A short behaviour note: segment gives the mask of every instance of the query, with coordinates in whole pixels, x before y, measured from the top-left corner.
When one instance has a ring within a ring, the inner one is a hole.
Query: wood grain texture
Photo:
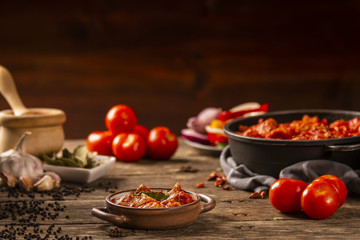
[[[234,189],[226,191],[214,186],[214,182],[205,181],[211,171],[221,172],[218,156],[206,154],[190,147],[180,141],[180,147],[172,159],[168,161],[158,161],[142,160],[137,163],[129,163],[117,162],[114,168],[103,178],[96,181],[90,185],[96,189],[90,193],[82,193],[80,197],[71,196],[65,197],[65,201],[58,201],[61,206],[66,205],[65,211],[59,213],[59,217],[54,220],[45,220],[40,223],[40,229],[46,230],[52,224],[56,225],[54,229],[61,227],[61,236],[67,234],[74,239],[80,237],[91,236],[95,239],[115,239],[109,236],[114,226],[92,216],[90,211],[94,207],[105,207],[105,197],[109,194],[109,190],[118,191],[135,188],[144,183],[149,187],[170,187],[178,181],[188,190],[209,195],[216,199],[217,204],[214,209],[206,213],[200,214],[196,222],[192,225],[184,228],[168,230],[143,230],[121,229],[128,239],[175,239],[179,238],[190,239],[359,239],[360,202],[358,196],[350,195],[345,204],[330,218],[323,220],[312,220],[302,213],[290,214],[283,214],[274,209],[267,198],[263,199],[249,199],[249,192]],[[72,149],[79,144],[84,144],[84,140],[66,141],[66,148]],[[199,171],[193,173],[187,173],[177,171],[184,166],[190,166]],[[4,203],[11,199],[7,198],[5,193],[0,193],[0,212],[4,206]],[[36,200],[42,199],[46,204],[55,202],[51,197],[36,195]],[[17,223],[9,219],[0,221],[0,231],[4,229],[6,224]],[[205,188],[195,188],[196,184],[202,180],[205,184]],[[107,186],[111,187],[106,191]]]
[[[178,133],[184,126],[188,117],[193,116],[206,107],[215,106],[227,109],[242,102],[251,101],[268,102],[271,110],[307,108],[332,108],[354,110],[360,110],[358,94],[359,90],[360,34],[360,4],[355,0],[308,3],[300,1],[280,1],[275,3],[266,1],[228,1],[206,0],[173,2],[163,1],[92,1],[58,1],[30,3],[26,1],[3,2],[0,11],[0,63],[8,68],[13,74],[20,93],[26,105],[30,107],[54,107],[63,109],[69,117],[65,127],[67,138],[85,138],[91,131],[104,129],[103,119],[106,112],[111,106],[119,103],[131,105],[137,112],[141,123],[149,127],[165,124]],[[0,101],[0,109],[9,108],[5,101]]]

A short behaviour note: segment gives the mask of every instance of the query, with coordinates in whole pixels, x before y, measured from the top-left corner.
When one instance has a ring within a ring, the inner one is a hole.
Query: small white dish
[[[45,163],[43,167],[45,171],[51,171],[56,173],[60,176],[62,181],[81,183],[90,183],[105,175],[114,163],[115,163],[116,159],[115,157],[106,156],[98,155],[94,157],[93,161],[98,161],[102,163],[95,167],[90,169],[86,168],[81,168],[73,167],[61,166],[46,164]]]

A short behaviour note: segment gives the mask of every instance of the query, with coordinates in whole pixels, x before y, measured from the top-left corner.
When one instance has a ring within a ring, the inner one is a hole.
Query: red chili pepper
[[[262,111],[267,112],[268,112],[269,108],[269,105],[267,104],[263,104],[258,108],[254,109],[244,110],[233,112],[229,111],[225,111],[219,114],[218,118],[219,120],[226,121],[230,119],[238,118],[242,116],[247,113],[254,112]]]
[[[228,137],[225,135],[218,134],[212,133],[207,133],[207,134],[209,141],[210,142],[215,144],[220,143],[222,143],[227,144],[228,142]]]

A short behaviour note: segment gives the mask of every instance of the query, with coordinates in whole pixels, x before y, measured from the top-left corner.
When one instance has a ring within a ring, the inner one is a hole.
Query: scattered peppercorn
[[[91,192],[96,190],[87,186],[69,185],[62,184],[62,186],[53,190],[40,193],[34,192],[27,192],[17,187],[13,188],[3,187],[0,188],[0,193],[6,193],[9,200],[0,202],[0,220],[11,220],[17,223],[5,224],[4,227],[6,228],[0,231],[0,239],[4,239],[15,240],[19,238],[28,239],[36,239],[40,240],[55,239],[68,240],[74,239],[67,234],[61,236],[62,228],[58,226],[55,230],[55,224],[50,224],[46,229],[46,225],[41,225],[36,222],[46,220],[53,221],[60,217],[59,212],[64,212],[67,206],[58,201],[63,201],[66,196],[73,196],[80,197],[81,194]],[[42,199],[45,195],[53,197],[53,202],[41,200],[34,200],[38,194]],[[77,237],[78,240],[92,239],[92,236],[86,236],[81,238]],[[23,200],[26,195],[30,199]]]
[[[116,228],[110,229],[110,231],[109,236],[112,237],[125,237],[128,235],[118,227],[114,227]]]
[[[98,187],[103,188],[105,192],[113,193],[117,192],[116,191],[112,189],[117,189],[117,186],[112,186],[113,183],[111,182],[109,182],[105,184],[101,182],[99,182],[98,185]]]

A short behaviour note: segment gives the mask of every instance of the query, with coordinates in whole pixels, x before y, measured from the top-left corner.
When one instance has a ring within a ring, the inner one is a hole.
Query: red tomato
[[[337,192],[335,188],[331,184],[326,181],[314,181],[306,187],[301,196],[301,206],[304,212],[310,217],[316,219],[324,219],[328,218],[333,215],[339,206],[339,197]]]
[[[327,174],[319,177],[313,181],[325,181],[332,185],[335,189],[337,192],[339,196],[339,207],[343,205],[345,202],[347,198],[347,189],[345,183],[339,178],[333,175],[331,175]]]
[[[160,126],[154,128],[150,130],[147,140],[147,150],[148,156],[152,159],[162,160],[169,159],[175,152],[178,146],[178,142],[177,137],[169,128]]]
[[[144,139],[138,134],[134,133],[119,133],[114,139],[112,145],[113,154],[118,160],[128,162],[134,162],[139,160],[144,157],[144,156],[146,152],[146,143]]]
[[[134,128],[137,123],[137,116],[134,110],[128,106],[126,105],[115,105],[108,111],[105,120],[105,124],[108,130],[114,133],[115,134],[117,134],[125,132],[131,132]]]
[[[113,155],[112,150],[112,142],[114,138],[114,135],[109,131],[96,131],[91,133],[90,133],[87,138],[87,142],[86,143],[88,151],[92,152],[96,152],[100,155],[106,155],[110,156]]]
[[[145,127],[141,125],[136,125],[133,130],[133,131],[131,132],[136,133],[143,137],[146,142],[146,140],[147,139],[149,132],[149,130]]]
[[[301,210],[300,198],[303,191],[306,188],[307,184],[303,181],[285,178],[282,178],[275,181],[271,186],[269,192],[269,198],[272,205],[278,210],[282,212],[296,212]]]

